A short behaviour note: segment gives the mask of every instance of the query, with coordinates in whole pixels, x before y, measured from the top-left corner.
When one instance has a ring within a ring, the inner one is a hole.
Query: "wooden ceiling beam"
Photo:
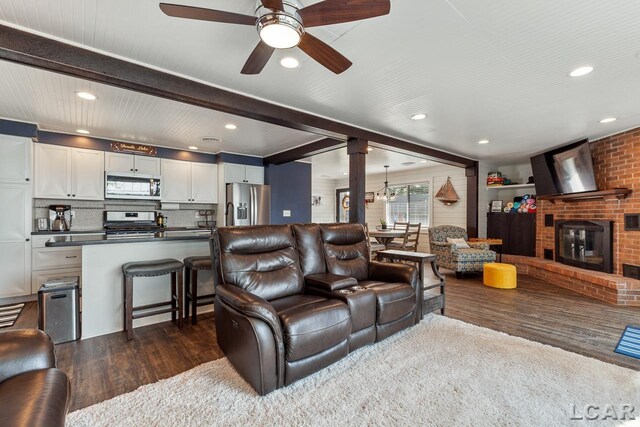
[[[278,153],[265,157],[263,162],[266,164],[273,164],[277,165],[297,160],[341,148],[347,145],[346,141],[329,138],[327,138],[316,141]]]
[[[354,138],[373,142],[383,145],[412,151],[436,161],[462,167],[471,166],[476,162],[467,158],[367,130],[271,103],[194,81],[107,55],[0,24],[0,58],[12,62],[147,94],[298,130],[317,134],[332,139],[345,141]]]

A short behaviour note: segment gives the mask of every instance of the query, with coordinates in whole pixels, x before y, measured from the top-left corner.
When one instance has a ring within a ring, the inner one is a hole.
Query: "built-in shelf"
[[[534,188],[536,184],[513,184],[515,185],[511,185],[491,186],[487,186],[486,188],[487,190],[500,189],[517,189],[530,188]]]
[[[632,189],[622,188],[616,188],[616,189],[596,191],[561,195],[547,196],[542,196],[538,197],[538,200],[547,200],[553,203],[557,201],[569,202],[593,200],[619,200],[624,199],[632,193]]]

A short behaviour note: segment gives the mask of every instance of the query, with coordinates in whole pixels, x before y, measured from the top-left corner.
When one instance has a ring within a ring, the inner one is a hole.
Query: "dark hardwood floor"
[[[447,275],[447,316],[560,348],[640,371],[640,360],[612,353],[626,324],[639,323],[640,308],[619,307],[595,300],[526,276],[519,277],[518,289],[502,290],[482,286],[480,275],[457,280],[453,275]],[[188,321],[181,331],[169,322],[135,329],[133,342],[127,341],[125,332],[55,346],[59,367],[69,374],[72,384],[71,411],[91,405],[120,394],[134,390],[140,386],[167,378],[206,362],[223,357],[217,345],[213,314],[199,316],[199,323],[193,327]],[[37,327],[36,303],[32,302],[25,307],[14,328]]]

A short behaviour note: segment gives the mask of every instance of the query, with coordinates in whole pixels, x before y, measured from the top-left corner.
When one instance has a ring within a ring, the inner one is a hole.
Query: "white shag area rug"
[[[335,426],[406,425],[467,426],[509,426],[602,425],[600,421],[570,420],[583,414],[587,405],[596,405],[602,413],[611,404],[620,419],[622,404],[635,405],[635,417],[640,419],[640,373],[559,349],[444,317],[431,315],[420,324],[377,344],[360,349],[341,361],[290,386],[260,398],[236,372],[226,358],[204,364],[171,378],[141,387],[137,390],[69,414],[67,426],[249,426]],[[615,421],[610,418],[606,425],[637,425],[637,421]]]

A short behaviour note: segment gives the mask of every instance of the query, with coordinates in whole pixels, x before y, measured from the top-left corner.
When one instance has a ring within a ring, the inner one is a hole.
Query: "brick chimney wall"
[[[591,142],[591,147],[594,163],[594,171],[599,190],[618,188],[629,188],[634,191],[628,198],[620,201],[606,201],[602,200],[571,202],[561,202],[539,201],[537,212],[537,231],[536,254],[538,258],[544,258],[544,249],[551,249],[555,252],[555,227],[545,227],[544,220],[545,214],[554,214],[554,220],[609,220],[614,222],[613,250],[614,254],[614,274],[622,275],[622,264],[640,265],[640,231],[624,231],[624,213],[640,213],[640,128],[631,130]]]

